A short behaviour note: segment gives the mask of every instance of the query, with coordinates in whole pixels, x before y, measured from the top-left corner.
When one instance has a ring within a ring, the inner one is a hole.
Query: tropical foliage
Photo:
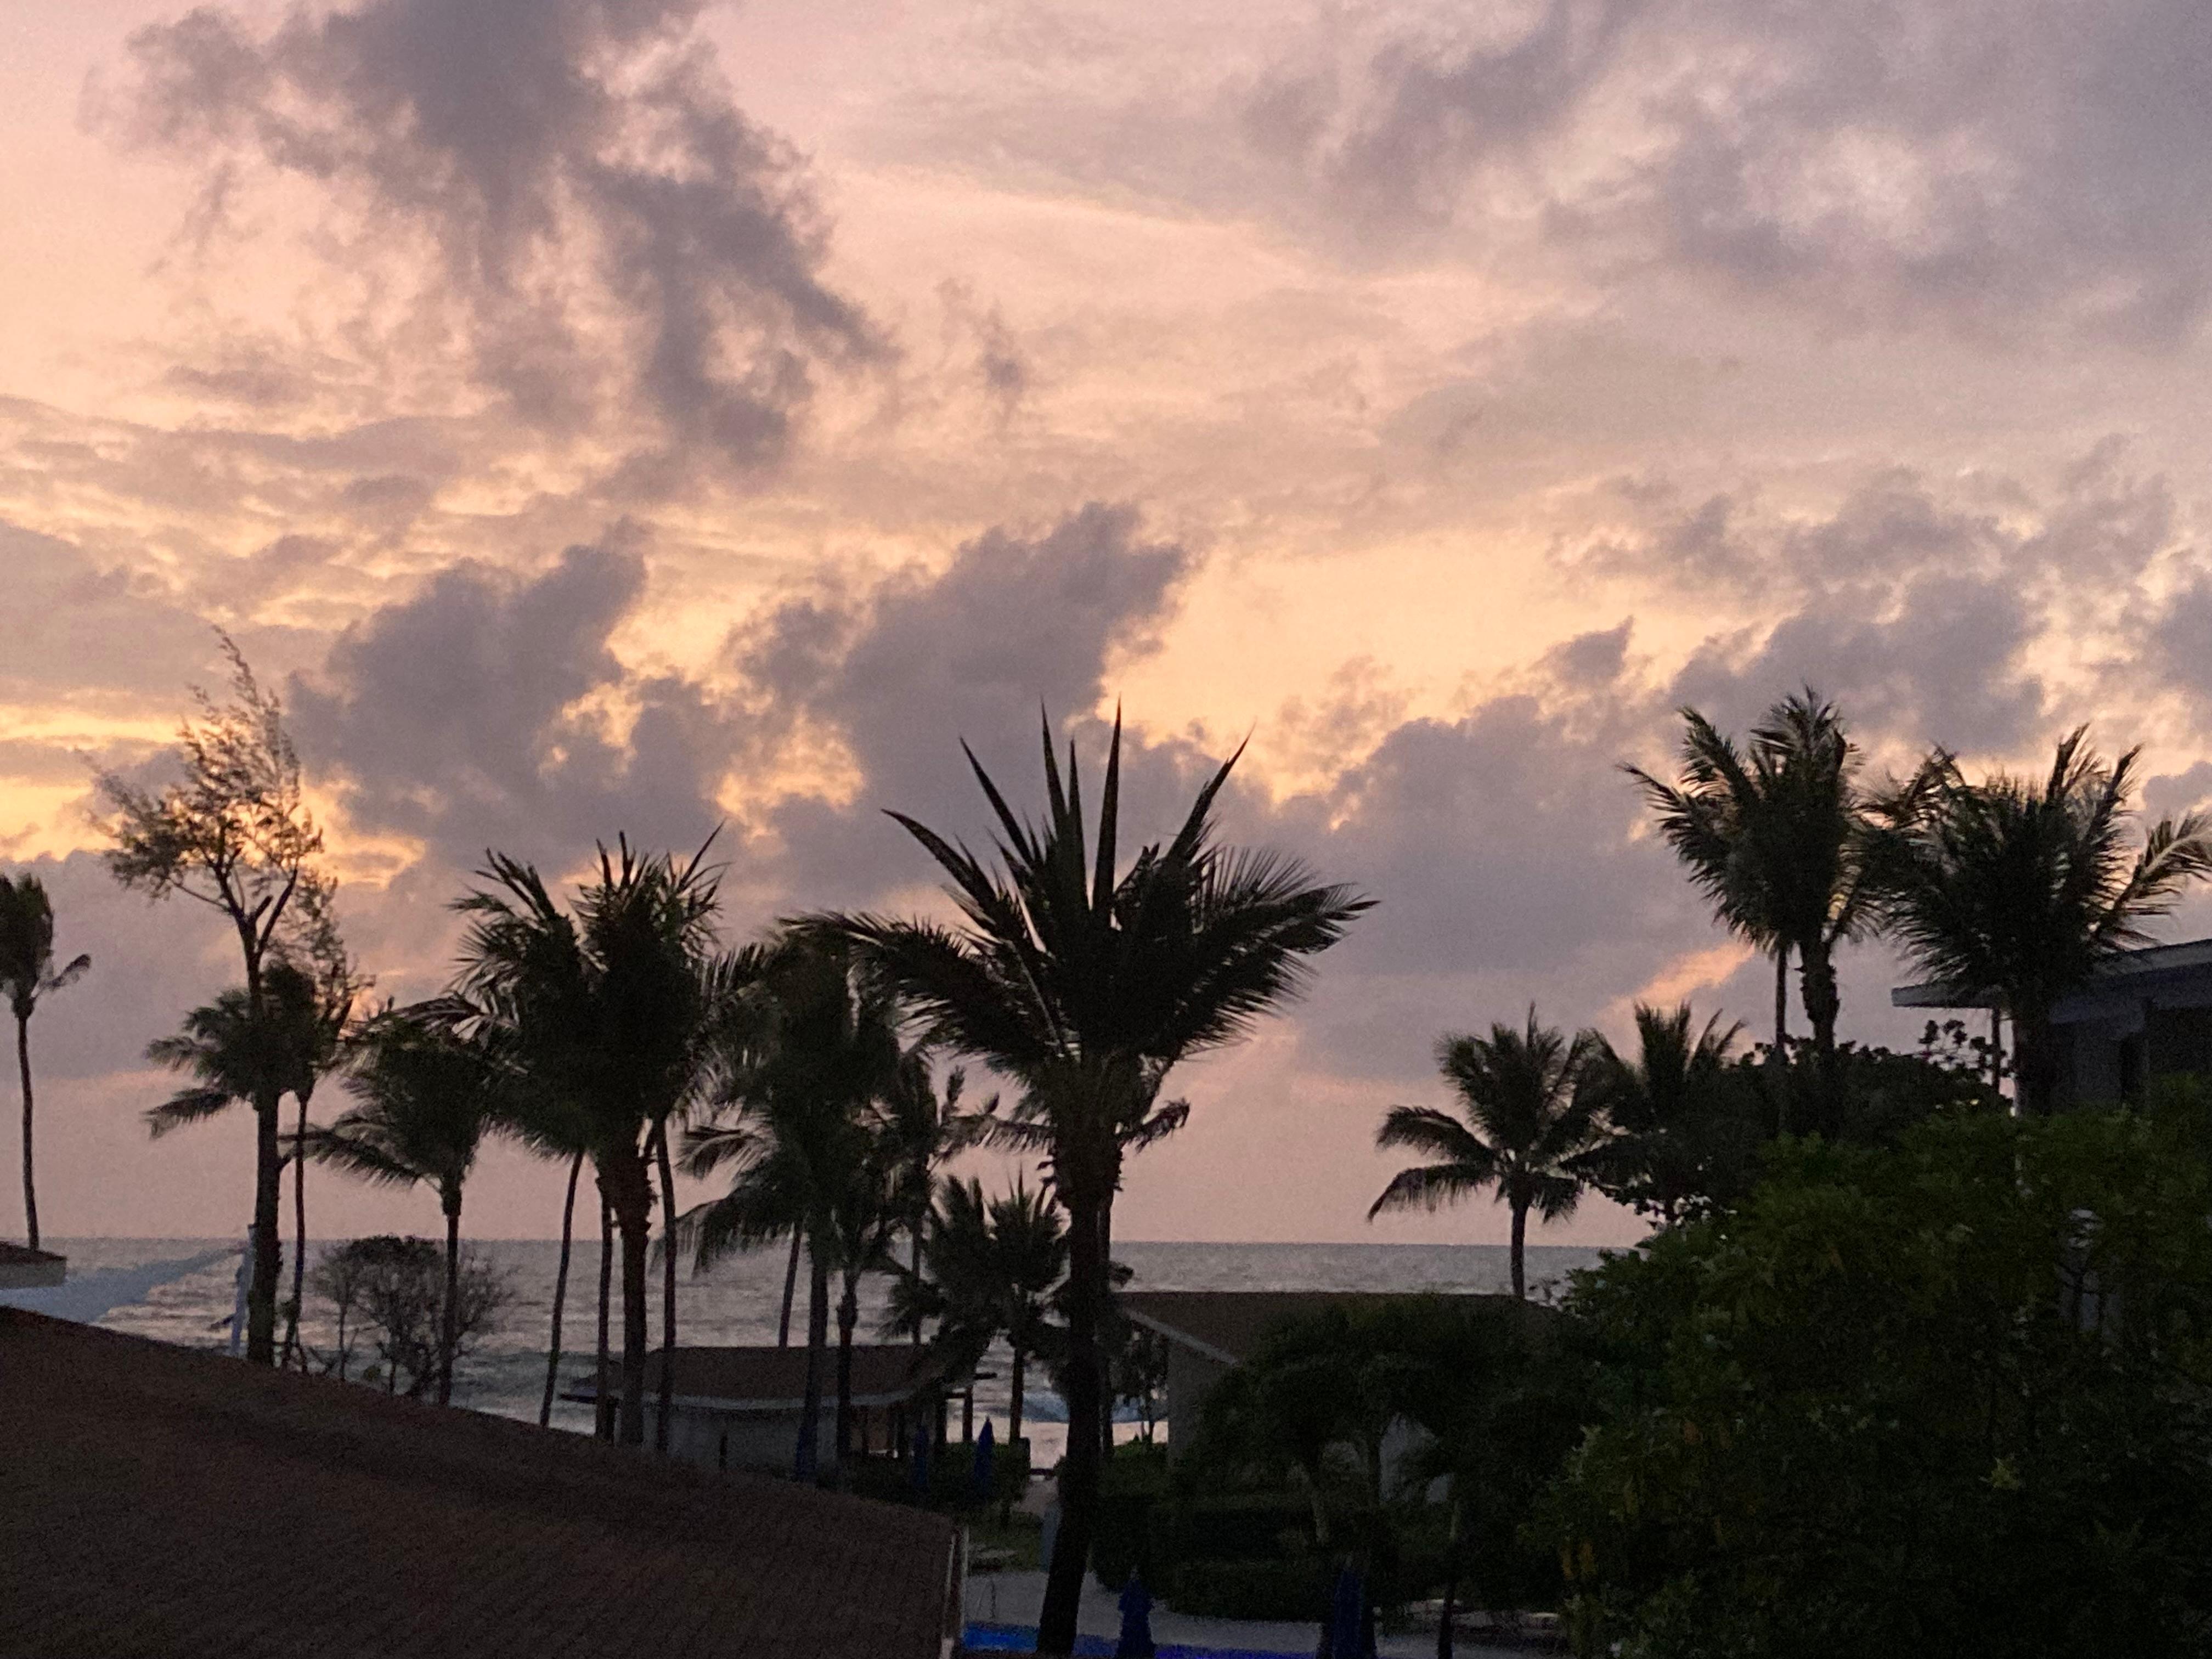
[[[31,874],[12,878],[0,873],[0,995],[5,995],[15,1021],[21,1103],[21,1168],[27,1244],[33,1250],[40,1249],[40,1231],[36,1195],[34,1158],[34,1101],[29,1039],[29,1024],[42,998],[71,986],[90,969],[91,958],[82,954],[57,968],[54,958],[55,923],[51,901],[40,879]]]

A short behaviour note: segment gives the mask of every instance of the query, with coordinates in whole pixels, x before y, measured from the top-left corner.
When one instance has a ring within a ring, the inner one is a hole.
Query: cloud
[[[1903,12],[1881,0],[1785,7],[1701,0],[1544,0],[1449,21],[1393,17],[1328,50],[1296,48],[1245,94],[1243,131],[1255,151],[1305,178],[1339,238],[1365,251],[1420,252],[1461,233],[1547,244],[1607,283],[1631,283],[1666,265],[1818,307],[1830,319],[1945,323],[1982,336],[2024,319],[2078,326],[2150,345],[2195,330],[2212,290],[2212,17],[2190,0],[2044,0],[2025,7],[1981,0]]]
[[[128,571],[104,565],[66,541],[0,520],[0,560],[11,625],[7,651],[0,655],[0,697],[21,703],[115,702],[118,694],[166,690],[204,675],[213,652],[213,636],[206,624],[152,583],[134,580]],[[119,653],[113,647],[123,641],[130,648]],[[96,680],[87,670],[100,664]]]
[[[320,12],[297,9],[265,33],[228,9],[204,7],[133,35],[130,84],[95,101],[108,125],[137,146],[189,159],[203,168],[200,241],[224,234],[231,203],[259,175],[304,180],[340,214],[336,265],[373,274],[363,322],[389,286],[413,295],[408,315],[387,325],[386,349],[423,363],[458,354],[473,380],[532,425],[559,433],[597,428],[609,408],[648,423],[669,451],[750,467],[778,457],[823,367],[866,360],[884,348],[868,318],[823,278],[828,228],[797,153],[744,116],[696,27],[702,0],[365,0]],[[252,363],[179,370],[197,389],[261,405],[294,398],[295,378],[265,356]]]

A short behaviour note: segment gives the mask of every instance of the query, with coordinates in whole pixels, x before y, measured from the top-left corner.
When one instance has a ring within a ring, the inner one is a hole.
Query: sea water
[[[1212,1243],[1116,1241],[1115,1256],[1133,1271],[1130,1289],[1192,1291],[1504,1291],[1510,1285],[1508,1250],[1499,1245]],[[69,1258],[69,1284],[52,1290],[0,1293],[1,1300],[165,1341],[214,1349],[228,1347],[241,1252],[234,1241],[95,1238],[47,1241]],[[513,1294],[494,1331],[456,1371],[455,1403],[534,1422],[543,1395],[559,1242],[497,1240],[469,1244],[505,1277]],[[780,1249],[732,1256],[706,1274],[680,1273],[678,1297],[678,1340],[707,1346],[775,1342],[787,1254]],[[573,1254],[563,1326],[562,1389],[588,1381],[596,1336],[599,1241],[580,1239]],[[1033,1368],[1025,1388],[1025,1425],[1036,1468],[1055,1462],[1065,1444],[1064,1408]],[[1573,1269],[1595,1264],[1603,1254],[1594,1248],[1529,1246],[1527,1264],[1533,1293],[1547,1294]],[[1002,1348],[986,1359],[975,1391],[978,1428],[988,1418],[1001,1438],[1007,1432],[1009,1358]],[[311,1294],[302,1334],[313,1351],[335,1351],[336,1325]],[[864,1280],[860,1336],[874,1340],[884,1312],[884,1279]],[[557,1427],[589,1431],[589,1407],[556,1401],[552,1420]],[[657,1262],[651,1275],[648,1322],[653,1344],[659,1343],[660,1279]],[[805,1276],[802,1267],[793,1336],[804,1341]],[[309,1267],[327,1244],[310,1240]]]

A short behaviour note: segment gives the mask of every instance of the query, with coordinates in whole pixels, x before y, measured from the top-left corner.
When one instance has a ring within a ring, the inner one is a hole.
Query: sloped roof
[[[745,1412],[802,1412],[804,1404],[807,1351],[804,1346],[679,1346],[676,1349],[673,1398],[694,1406]],[[908,1344],[855,1344],[853,1349],[852,1395],[855,1405],[877,1406],[909,1401],[939,1380],[942,1369],[933,1356]],[[645,1391],[648,1402],[658,1395],[665,1354],[656,1348],[648,1354]],[[834,1345],[823,1369],[824,1390],[834,1396],[836,1357]],[[596,1398],[594,1380],[587,1376],[568,1397],[588,1401]],[[620,1378],[616,1377],[613,1392],[620,1394]]]
[[[954,1529],[941,1517],[738,1474],[716,1474],[557,1431],[385,1396],[364,1386],[252,1368],[231,1359],[0,1308],[0,1376],[6,1379],[9,1445],[0,1474],[0,1655],[392,1656],[398,1654],[513,1659],[690,1659],[697,1656],[937,1659],[953,1617]]]
[[[1137,1322],[1175,1342],[1227,1365],[1243,1362],[1272,1331],[1290,1322],[1333,1307],[1352,1309],[1402,1299],[1395,1293],[1323,1291],[1127,1291],[1116,1296],[1115,1305]],[[1491,1297],[1485,1299],[1511,1301],[1510,1297]]]

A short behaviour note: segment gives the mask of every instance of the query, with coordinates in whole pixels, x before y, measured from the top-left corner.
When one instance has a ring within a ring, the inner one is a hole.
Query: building
[[[1352,1309],[1401,1299],[1393,1294],[1322,1291],[1127,1291],[1116,1296],[1115,1306],[1136,1323],[1161,1335],[1168,1346],[1167,1414],[1170,1454],[1191,1443],[1197,1432],[1206,1400],[1224,1375],[1254,1353],[1273,1331],[1294,1320],[1331,1308]],[[1487,1300],[1511,1302],[1510,1297],[1490,1297]]]
[[[574,1434],[385,1395],[374,1389],[252,1367],[221,1357],[0,1307],[0,1370],[9,1395],[9,1452],[0,1465],[0,1656],[226,1655],[226,1659],[387,1659],[397,1654],[451,1655],[459,1659],[942,1659],[961,1634],[957,1534],[943,1517],[745,1474],[714,1474]]]
[[[0,1240],[0,1291],[41,1289],[64,1285],[66,1276],[66,1259],[59,1255]]]
[[[2212,1073],[2212,939],[2127,951],[2110,961],[2084,988],[2058,1002],[2053,1011],[2057,1070],[2054,1103],[2060,1106],[2137,1100],[2149,1078],[2179,1073]],[[1890,997],[1894,1006],[1934,1010],[1988,1010],[1992,999],[1950,986],[1923,984],[1895,988]]]
[[[805,1401],[807,1351],[804,1346],[678,1346],[669,1437],[671,1455],[706,1468],[754,1470],[788,1476],[793,1468]],[[855,1344],[852,1352],[853,1443],[856,1450],[902,1454],[910,1443],[915,1423],[928,1423],[935,1437],[948,1382],[936,1358],[910,1344]],[[836,1351],[833,1346],[825,1358],[817,1443],[825,1462],[835,1443]],[[656,1409],[665,1353],[655,1349],[648,1355],[644,1400],[648,1414]],[[586,1404],[596,1401],[597,1388],[589,1379],[563,1397]]]

